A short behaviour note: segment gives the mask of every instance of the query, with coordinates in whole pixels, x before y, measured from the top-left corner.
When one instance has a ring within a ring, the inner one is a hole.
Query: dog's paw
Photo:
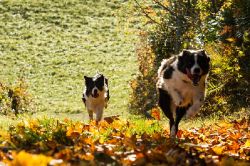
[[[194,104],[187,110],[186,117],[188,118],[192,118],[193,117],[198,113],[200,108],[200,104]]]
[[[174,125],[171,127],[170,136],[170,138],[173,138],[171,139],[176,138],[176,129]]]
[[[193,113],[192,113],[187,112],[186,117],[187,118],[192,118],[196,115]]]
[[[186,117],[189,118],[193,118],[197,113],[198,112],[191,109],[189,109],[188,111],[187,109]]]

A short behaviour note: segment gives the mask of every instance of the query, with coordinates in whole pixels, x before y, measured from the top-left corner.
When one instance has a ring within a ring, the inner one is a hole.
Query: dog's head
[[[208,55],[206,54],[204,50],[183,50],[178,57],[178,69],[183,73],[187,75],[190,80],[192,80],[194,86],[197,86],[200,80],[201,76],[208,74],[209,70],[209,65],[210,59]]]
[[[108,84],[108,79],[106,78],[101,74],[97,74],[93,77],[84,76],[86,88],[86,93],[88,97],[90,95],[95,98],[99,97],[100,92],[101,92],[107,88]]]

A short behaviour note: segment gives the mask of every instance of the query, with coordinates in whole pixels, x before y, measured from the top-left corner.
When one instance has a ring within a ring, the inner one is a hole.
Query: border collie
[[[104,75],[98,73],[93,77],[84,76],[85,84],[85,88],[83,93],[82,100],[85,105],[89,115],[90,120],[93,120],[93,113],[97,114],[96,115],[96,120],[99,121],[102,119],[103,113],[104,108],[107,108],[107,102],[108,102],[110,97],[109,94],[108,83],[108,79],[104,77]]]
[[[205,94],[206,82],[210,66],[209,64],[210,60],[209,56],[205,52],[204,50],[183,50],[179,55],[173,56],[168,59],[164,59],[161,63],[161,65],[158,70],[158,76],[157,87],[159,94],[159,100],[158,102],[159,106],[168,118],[170,122],[170,137],[174,138],[177,133],[179,123],[184,115],[188,117],[193,117],[199,110],[201,106],[204,102]]]

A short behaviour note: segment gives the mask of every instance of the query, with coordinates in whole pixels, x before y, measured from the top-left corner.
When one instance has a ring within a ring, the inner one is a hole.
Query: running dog
[[[209,65],[210,59],[204,50],[184,50],[178,55],[173,56],[168,59],[164,59],[161,63],[161,65],[158,70],[158,80],[156,85],[158,90],[159,95],[159,99],[158,104],[164,113],[168,118],[170,122],[170,135],[172,138],[176,136],[178,129],[179,123],[185,114],[188,117],[193,117],[197,113],[204,102],[207,76],[209,72],[210,64]]]
[[[89,115],[90,120],[93,120],[93,113],[97,114],[96,115],[96,121],[100,121],[102,119],[103,113],[104,108],[107,108],[107,104],[109,100],[110,96],[109,95],[108,83],[108,79],[104,77],[104,75],[98,73],[93,77],[84,76],[85,84],[85,88],[83,93],[82,100],[85,105]]]

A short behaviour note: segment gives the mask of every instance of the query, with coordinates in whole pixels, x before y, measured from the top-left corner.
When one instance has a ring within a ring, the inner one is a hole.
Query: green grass
[[[50,0],[4,0],[0,2],[0,67],[0,80],[6,83],[11,84],[20,78],[23,77],[29,86],[28,90],[32,95],[37,107],[37,112],[34,116],[43,116],[68,117],[79,120],[86,119],[87,113],[82,103],[81,98],[83,87],[83,75],[93,75],[98,71],[104,73],[109,79],[111,98],[109,106],[104,115],[104,116],[120,114],[126,116],[129,96],[131,91],[129,87],[129,82],[137,70],[136,57],[134,54],[136,37],[131,26],[127,23],[124,11],[126,11],[130,2],[119,0],[112,0],[108,1],[104,0]]]

